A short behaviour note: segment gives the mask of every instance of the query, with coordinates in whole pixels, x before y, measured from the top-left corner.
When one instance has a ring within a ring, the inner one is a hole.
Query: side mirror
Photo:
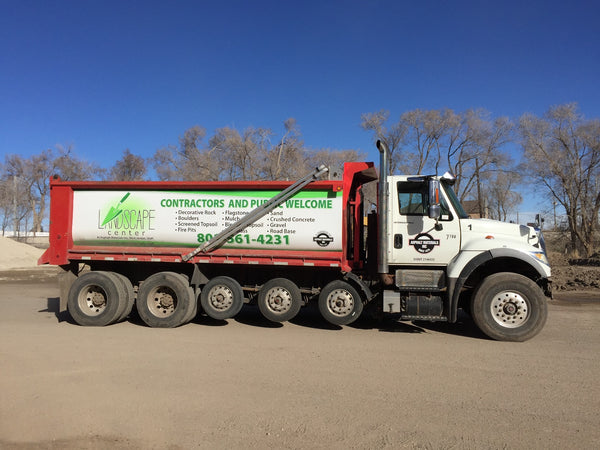
[[[441,214],[441,207],[438,203],[437,205],[429,205],[428,212],[428,214],[429,218],[434,219],[439,219]]]
[[[429,179],[429,201],[428,214],[429,218],[438,220],[441,216],[440,193],[440,184],[439,180],[435,179]]]

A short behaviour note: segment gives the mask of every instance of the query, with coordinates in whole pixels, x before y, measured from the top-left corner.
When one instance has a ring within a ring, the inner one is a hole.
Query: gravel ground
[[[459,324],[376,322],[364,319],[351,327],[333,327],[324,322],[313,308],[304,309],[292,323],[274,324],[264,321],[256,307],[246,306],[236,320],[218,322],[199,317],[192,323],[177,329],[150,329],[135,319],[105,328],[80,327],[72,323],[67,313],[58,314],[58,288],[42,276],[17,282],[5,278],[0,284],[0,359],[0,449],[200,448],[399,448],[422,449],[455,448],[600,448],[600,352],[600,303],[594,295],[561,292],[557,300],[550,302],[548,324],[537,337],[524,343],[495,342],[485,338],[465,315]]]

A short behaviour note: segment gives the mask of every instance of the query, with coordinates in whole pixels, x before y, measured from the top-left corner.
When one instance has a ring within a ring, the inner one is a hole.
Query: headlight
[[[539,252],[530,252],[531,255],[537,260],[549,266],[549,262],[545,252],[541,251]]]

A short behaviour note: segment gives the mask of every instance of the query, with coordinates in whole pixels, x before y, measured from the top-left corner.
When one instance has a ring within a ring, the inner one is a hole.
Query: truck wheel
[[[224,320],[233,317],[239,313],[243,305],[243,301],[244,297],[242,288],[238,282],[232,278],[225,276],[217,276],[209,281],[202,289],[200,296],[201,305],[205,313],[210,317],[217,320]]]
[[[119,322],[127,318],[131,312],[133,308],[135,297],[133,286],[130,280],[125,276],[119,273],[113,272],[109,273],[114,276],[118,279],[122,286],[125,294],[123,298],[120,299],[120,308],[121,310],[116,322]]]
[[[77,278],[72,285],[69,291],[67,304],[68,310],[73,319],[80,325],[87,326],[105,326],[110,324],[117,320],[121,313],[126,294],[123,286],[117,277],[110,273],[101,271],[94,271],[85,273]]]
[[[527,277],[513,273],[499,273],[487,277],[474,292],[471,301],[471,314],[474,321],[485,334],[495,340],[508,341],[524,341],[530,339],[540,332],[546,322],[547,314],[547,302],[539,286]]]
[[[259,289],[257,302],[259,309],[265,318],[274,322],[284,322],[293,319],[298,313],[302,305],[302,296],[300,290],[294,282],[284,278],[276,278],[268,281]]]
[[[192,318],[195,300],[194,291],[184,276],[173,272],[159,272],[149,277],[140,284],[136,303],[138,312],[142,320],[150,327],[165,328],[173,328],[189,322]]]
[[[336,325],[346,325],[355,321],[361,314],[363,310],[363,305],[361,297],[353,286],[346,282],[341,280],[334,280],[326,285],[321,291],[318,301],[319,309],[323,317],[329,322]]]

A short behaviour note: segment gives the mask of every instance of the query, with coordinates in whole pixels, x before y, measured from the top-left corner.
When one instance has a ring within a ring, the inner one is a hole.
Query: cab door
[[[456,256],[460,248],[460,229],[459,220],[449,207],[449,203],[443,191],[440,191],[441,215],[436,228],[436,220],[428,217],[428,185],[426,181],[392,181],[390,176],[390,204],[388,209],[391,213],[391,227],[389,248],[391,257],[389,263],[395,265],[425,265],[445,266]]]

